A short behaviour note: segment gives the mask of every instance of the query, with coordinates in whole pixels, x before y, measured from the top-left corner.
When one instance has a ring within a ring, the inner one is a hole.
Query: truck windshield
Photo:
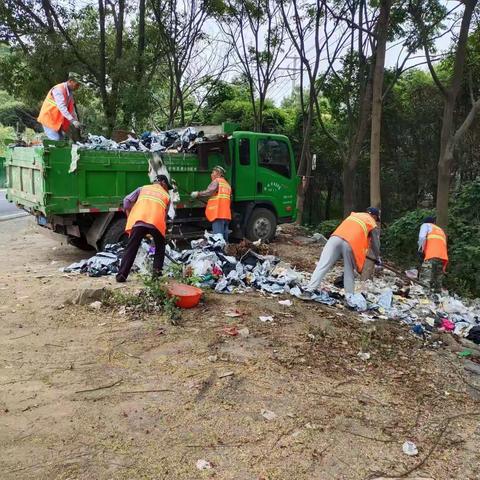
[[[285,177],[290,178],[291,174],[290,163],[290,154],[287,142],[279,140],[267,139],[262,139],[258,141],[258,162],[259,166],[269,169]]]

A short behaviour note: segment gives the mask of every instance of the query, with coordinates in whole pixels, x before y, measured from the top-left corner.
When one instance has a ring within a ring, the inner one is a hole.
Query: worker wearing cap
[[[319,261],[305,290],[312,292],[317,289],[325,276],[342,256],[344,263],[344,289],[347,294],[354,294],[354,274],[355,270],[360,273],[363,269],[366,259],[368,249],[370,248],[375,256],[377,264],[381,264],[380,257],[379,229],[377,225],[380,216],[379,209],[370,206],[365,212],[352,212],[339,226],[333,233],[323,248]]]
[[[206,206],[205,214],[207,219],[212,223],[212,228],[213,234],[221,234],[226,242],[228,242],[228,236],[229,232],[228,228],[231,218],[231,188],[225,177],[225,169],[219,165],[213,168],[211,175],[211,182],[206,190],[199,192],[195,191],[191,193],[191,199],[204,198],[208,198],[208,202]]]
[[[172,189],[169,179],[164,175],[158,175],[152,185],[146,185],[137,189],[125,198],[123,204],[127,217],[127,222],[125,230],[129,235],[129,240],[120,264],[119,272],[116,276],[117,282],[125,282],[135,260],[138,250],[143,239],[147,235],[151,235],[155,242],[155,251],[153,265],[153,275],[158,277],[162,274],[165,252],[166,221],[170,197],[168,191]]]
[[[37,121],[41,123],[48,138],[52,140],[61,140],[72,124],[77,129],[81,127],[76,114],[73,94],[81,85],[80,78],[78,74],[71,72],[68,76],[67,81],[56,85],[49,91],[42,105]]]
[[[420,278],[428,283],[433,291],[440,291],[442,283],[442,271],[445,272],[448,260],[447,238],[443,229],[436,225],[436,218],[432,216],[427,216],[423,221],[419,232],[418,245],[418,251],[421,264],[420,269]]]

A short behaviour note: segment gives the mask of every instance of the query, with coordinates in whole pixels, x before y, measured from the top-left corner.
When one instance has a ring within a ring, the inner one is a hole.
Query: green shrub
[[[444,285],[452,291],[465,296],[480,296],[480,211],[477,207],[480,203],[480,181],[473,181],[463,185],[457,193],[452,196],[450,204],[449,223],[447,230],[449,262],[445,279]],[[417,251],[418,233],[424,216],[433,215],[432,211],[419,209],[408,213],[388,226],[382,233],[382,250],[385,257],[404,267],[411,267],[417,263]]]

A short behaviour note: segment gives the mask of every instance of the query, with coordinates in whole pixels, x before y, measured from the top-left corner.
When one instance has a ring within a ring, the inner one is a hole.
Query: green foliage
[[[168,296],[165,280],[163,277],[158,278],[150,276],[142,276],[144,287],[139,292],[131,293],[127,293],[117,290],[113,291],[107,298],[104,303],[113,307],[121,305],[126,307],[127,311],[138,315],[146,313],[149,314],[162,313],[175,325],[181,318],[180,310],[176,305],[176,298]]]
[[[480,203],[480,181],[477,180],[466,184],[452,197],[449,221],[447,232],[448,242],[449,264],[444,284],[453,291],[463,295],[474,296],[480,296],[480,245],[478,240],[480,236],[480,211],[473,207]],[[408,213],[391,224],[382,233],[382,247],[386,257],[405,267],[410,267],[417,263],[417,250],[418,232],[424,217],[434,213],[430,210],[419,209]]]
[[[307,228],[311,231],[315,232],[319,232],[327,238],[329,238],[339,225],[342,221],[342,219],[332,219],[323,221],[318,225],[313,226],[311,225]]]
[[[394,222],[382,231],[381,241],[383,253],[386,259],[390,259],[403,267],[410,267],[418,263],[417,256],[418,234],[424,217],[434,215],[431,210],[420,209],[409,212]]]

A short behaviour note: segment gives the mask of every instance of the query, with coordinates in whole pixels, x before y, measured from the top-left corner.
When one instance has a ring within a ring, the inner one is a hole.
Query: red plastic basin
[[[177,298],[176,305],[181,308],[192,308],[198,305],[203,292],[200,288],[180,283],[175,282],[170,284],[167,289],[169,296],[175,297]]]

